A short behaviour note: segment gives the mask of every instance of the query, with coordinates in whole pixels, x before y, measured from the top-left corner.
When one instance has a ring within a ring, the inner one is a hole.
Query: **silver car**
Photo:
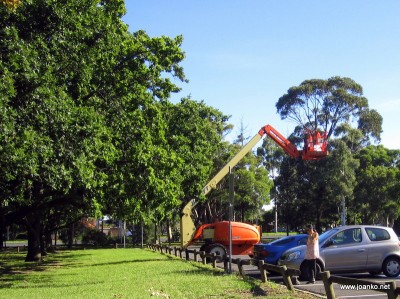
[[[320,257],[317,261],[317,272],[328,270],[333,273],[342,273],[367,272],[376,275],[382,272],[388,277],[397,277],[400,273],[400,246],[399,239],[393,229],[387,227],[367,225],[352,225],[350,226],[342,226],[334,228],[321,234],[319,238],[320,253]],[[304,263],[304,259],[306,251],[306,246],[302,245],[290,249],[284,252],[278,262],[279,265],[285,265],[289,268],[299,269],[302,272],[301,279],[307,279]]]

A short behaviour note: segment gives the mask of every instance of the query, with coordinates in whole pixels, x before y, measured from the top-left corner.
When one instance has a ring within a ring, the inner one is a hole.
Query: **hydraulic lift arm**
[[[325,157],[328,153],[326,150],[326,140],[324,140],[324,146],[318,148],[318,150],[314,150],[314,146],[310,147],[311,144],[305,144],[304,149],[300,151],[288,140],[270,125],[265,125],[224,167],[206,184],[202,191],[202,195],[207,195],[211,190],[216,188],[217,184],[228,174],[230,168],[232,168],[239,163],[244,156],[262,139],[264,135],[267,135],[289,155],[294,158],[301,158],[305,160],[313,160]],[[194,199],[187,203],[183,209],[181,219],[181,246],[184,247],[188,246],[192,240],[196,228],[192,218],[192,210],[196,203]],[[320,140],[309,138],[307,142],[320,142]]]
[[[242,158],[255,146],[262,137],[264,135],[257,134],[226,164],[209,182],[208,182],[202,190],[202,195],[207,195],[211,190],[216,188],[217,184],[228,174],[230,168],[232,168],[239,163]],[[196,229],[195,225],[191,216],[192,214],[192,210],[195,204],[195,200],[192,200],[186,204],[182,212],[181,221],[181,246],[183,247],[188,246],[191,240]]]

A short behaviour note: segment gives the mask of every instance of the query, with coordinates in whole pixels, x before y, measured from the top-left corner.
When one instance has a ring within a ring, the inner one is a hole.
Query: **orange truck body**
[[[251,255],[253,252],[253,246],[260,242],[261,232],[260,234],[261,227],[245,223],[239,222],[220,221],[214,223],[201,225],[195,232],[192,242],[201,241],[214,244],[217,243],[222,245],[228,250],[230,242],[229,223],[231,223],[232,229],[232,255]]]

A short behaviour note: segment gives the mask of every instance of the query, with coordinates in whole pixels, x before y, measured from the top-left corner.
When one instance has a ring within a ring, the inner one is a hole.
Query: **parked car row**
[[[368,272],[375,275],[379,274],[383,272],[387,277],[397,277],[400,273],[400,243],[398,237],[392,228],[379,226],[367,225],[354,225],[350,226],[340,226],[327,231],[320,235],[319,239],[320,253],[320,257],[317,261],[317,272],[328,270],[333,273],[345,273]],[[274,241],[268,244],[259,244],[254,246],[254,258],[263,260],[267,263],[284,265],[290,268],[299,269],[302,274],[300,279],[307,279],[304,263],[306,248],[307,235],[301,233],[300,235],[288,236]]]

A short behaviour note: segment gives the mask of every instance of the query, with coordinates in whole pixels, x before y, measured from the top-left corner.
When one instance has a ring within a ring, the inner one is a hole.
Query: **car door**
[[[331,271],[358,271],[366,268],[367,258],[366,242],[363,236],[361,228],[349,228],[339,232],[330,238],[321,248],[321,255],[325,262],[325,269]]]

